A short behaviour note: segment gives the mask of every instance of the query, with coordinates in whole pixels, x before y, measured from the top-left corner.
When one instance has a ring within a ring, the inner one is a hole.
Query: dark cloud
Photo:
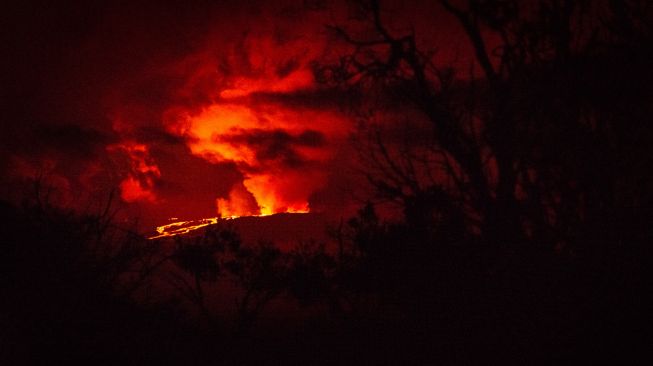
[[[296,109],[329,110],[336,110],[357,103],[362,97],[352,89],[346,91],[324,88],[312,88],[287,92],[256,92],[247,97],[247,102],[257,104],[277,104]]]
[[[216,136],[215,138],[221,142],[227,142],[236,145],[245,144],[255,151],[256,157],[259,162],[264,163],[271,161],[277,161],[288,167],[294,168],[298,168],[305,165],[308,161],[302,154],[297,151],[297,147],[307,147],[316,148],[324,146],[326,140],[324,134],[318,131],[308,129],[296,134],[280,129],[269,130],[255,129],[243,130],[227,135]]]
[[[115,135],[106,133],[91,127],[69,124],[71,125],[46,125],[36,131],[35,137],[33,143],[33,149],[43,149],[49,153],[60,152],[68,158],[83,159],[87,159],[96,158],[99,153],[103,153],[106,145],[117,142],[117,138]]]
[[[144,126],[139,128],[134,132],[134,136],[138,142],[149,144],[178,145],[185,145],[186,139],[176,135],[170,133],[164,129],[159,126]]]
[[[287,76],[294,71],[298,70],[300,66],[300,65],[299,61],[295,58],[291,58],[291,59],[277,66],[276,70],[276,74],[279,78],[283,78]]]

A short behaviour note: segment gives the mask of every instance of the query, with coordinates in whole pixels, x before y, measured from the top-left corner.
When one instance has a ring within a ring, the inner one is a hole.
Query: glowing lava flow
[[[166,237],[171,237],[179,235],[182,235],[209,225],[217,224],[219,220],[230,220],[242,217],[259,217],[270,216],[274,214],[261,214],[259,215],[254,215],[240,216],[236,215],[208,218],[186,221],[178,221],[168,224],[156,227],[156,232],[159,234],[146,238],[150,240]],[[287,213],[308,213],[310,210],[293,210],[291,211],[287,211]]]
[[[321,48],[302,41],[279,40],[274,32],[264,32],[247,36],[246,42],[238,45],[236,53],[215,52],[201,53],[179,63],[179,78],[190,77],[179,91],[179,104],[174,96],[169,106],[164,109],[161,120],[166,133],[184,142],[189,153],[223,169],[238,172],[239,180],[227,179],[223,182],[216,178],[211,192],[220,192],[215,199],[217,217],[205,218],[188,221],[172,220],[168,224],[156,227],[156,234],[151,239],[181,235],[218,222],[222,219],[233,219],[241,217],[258,217],[284,213],[309,213],[309,198],[326,186],[331,160],[336,150],[335,141],[345,141],[349,132],[349,121],[342,118],[341,114],[312,101],[321,98],[320,84],[315,80],[312,62],[323,54]],[[167,197],[162,194],[149,196],[135,189],[142,186],[143,190],[173,185],[155,184],[167,180],[175,180],[174,174],[151,183],[142,177],[138,175],[140,186],[131,181],[124,184],[131,196],[125,197],[161,205],[165,204]],[[146,150],[135,157],[144,159],[149,157]],[[215,60],[213,53],[225,55]],[[155,174],[148,170],[146,178]],[[196,179],[202,179],[199,170]],[[230,182],[230,187],[224,186],[224,182]],[[225,65],[217,70],[216,64]],[[189,98],[198,102],[188,103]]]
[[[187,233],[212,224],[216,224],[220,218],[216,217],[212,218],[208,218],[195,220],[185,221],[179,221],[164,225],[156,227],[156,231],[159,235],[148,237],[149,240],[165,237],[170,237],[178,235]]]

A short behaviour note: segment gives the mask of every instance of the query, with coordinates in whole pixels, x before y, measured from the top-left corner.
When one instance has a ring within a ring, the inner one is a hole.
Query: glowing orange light
[[[230,161],[249,164],[253,163],[255,159],[254,153],[246,144],[236,145],[220,140],[220,136],[226,135],[241,129],[255,128],[260,125],[254,113],[249,108],[239,105],[228,105],[213,105],[198,116],[191,118],[184,122],[188,127],[188,134],[193,138],[188,144],[193,154],[204,157],[208,160],[217,162]]]
[[[238,48],[239,52],[226,53],[221,61],[229,71],[224,75],[215,75],[216,82],[199,83],[216,73],[214,57],[211,52],[200,53],[179,65],[185,70],[195,70],[185,86],[179,90],[184,99],[196,94],[198,86],[213,103],[197,108],[180,105],[172,106],[164,112],[163,119],[168,133],[183,137],[192,154],[214,163],[233,163],[242,174],[243,180],[234,185],[227,196],[215,197],[217,217],[191,221],[178,221],[157,228],[157,237],[179,235],[214,223],[220,218],[233,218],[247,216],[265,216],[280,213],[309,213],[309,197],[326,183],[326,171],[320,166],[332,158],[333,148],[321,141],[333,138],[344,138],[348,130],[340,119],[321,108],[300,107],[296,104],[274,101],[274,96],[280,97],[310,94],[316,86],[310,62],[322,53],[320,48],[302,39],[288,39],[281,42],[268,31],[250,34]],[[280,156],[266,155],[266,142],[252,142],[252,136],[274,136],[280,130],[292,142],[282,147]],[[296,139],[308,130],[316,132],[321,142],[313,143]],[[289,150],[295,160],[284,160],[284,148]]]
[[[219,220],[231,220],[243,217],[260,217],[269,216],[272,214],[258,214],[260,215],[232,216],[225,216],[185,221],[178,221],[168,224],[156,227],[156,232],[159,234],[146,238],[150,240],[186,234],[190,232],[213,224],[217,224]],[[307,211],[287,211],[290,213],[307,213],[310,211],[306,210]]]
[[[307,181],[307,174],[296,174],[291,178],[292,173],[279,168],[267,166],[260,170],[260,162],[253,147],[245,143],[235,143],[223,137],[250,130],[267,131],[281,130],[299,133],[305,129],[304,122],[288,112],[277,107],[256,111],[242,104],[214,104],[196,116],[186,116],[176,124],[171,125],[170,131],[178,132],[182,129],[186,136],[191,136],[187,143],[192,153],[214,162],[236,162],[246,171],[254,167],[259,168],[247,173],[242,186],[234,187],[227,198],[216,198],[217,211],[224,216],[244,216],[267,215],[285,212],[309,212],[308,197],[317,184]],[[327,159],[329,154],[315,152],[305,148],[296,150],[309,158]],[[248,202],[248,197],[253,197],[256,203],[253,208]],[[296,183],[302,187],[289,187]]]
[[[147,238],[151,240],[166,237],[170,237],[178,235],[187,233],[212,224],[216,224],[220,218],[214,217],[216,218],[206,218],[197,220],[185,221],[179,221],[157,227],[156,230],[158,235],[153,236]]]

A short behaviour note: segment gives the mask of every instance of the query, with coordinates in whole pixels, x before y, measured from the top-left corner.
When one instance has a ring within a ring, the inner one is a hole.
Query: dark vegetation
[[[0,209],[2,248],[2,356],[25,361],[37,359],[80,359],[99,364],[164,363],[215,364],[267,363],[346,364],[419,363],[428,354],[443,363],[586,363],[607,357],[629,362],[651,346],[647,296],[651,292],[649,247],[653,236],[653,87],[653,7],[646,1],[546,1],[474,0],[459,2],[442,0],[442,10],[457,18],[474,50],[476,70],[468,72],[437,65],[431,52],[419,48],[414,34],[391,31],[384,21],[388,17],[375,2],[356,3],[358,31],[332,26],[334,37],[351,46],[351,53],[316,65],[316,74],[325,86],[361,96],[348,106],[359,119],[358,141],[363,170],[375,193],[357,216],[333,230],[333,246],[306,242],[291,251],[281,251],[271,243],[242,243],[237,233],[224,224],[159,246],[111,223],[109,209],[98,215],[76,215],[34,200],[18,207],[3,203]],[[258,327],[265,308],[279,300],[294,304],[294,309],[319,309],[318,314],[293,323],[285,321],[284,312],[273,316],[276,327]],[[234,315],[227,319],[216,312],[209,294],[221,280],[237,287]],[[391,202],[402,210],[401,220],[385,221],[374,208]],[[147,296],[154,283],[164,283],[175,297]],[[405,115],[389,124],[377,115]]]

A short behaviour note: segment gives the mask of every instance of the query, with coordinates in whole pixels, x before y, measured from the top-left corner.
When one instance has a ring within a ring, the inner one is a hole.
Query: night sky
[[[341,3],[286,1],[281,3],[253,2],[126,2],[53,4],[45,1],[18,5],[4,16],[11,31],[5,33],[5,101],[0,168],[10,188],[2,194],[11,197],[20,179],[42,177],[55,189],[51,199],[63,205],[81,208],[106,199],[112,189],[119,193],[126,216],[137,217],[145,228],[174,217],[186,219],[205,217],[300,212],[325,212],[335,217],[352,213],[360,180],[354,173],[355,155],[348,140],[356,119],[341,106],[352,96],[326,91],[316,82],[313,71],[315,63],[329,61],[348,48],[327,31],[326,25],[349,23],[355,29],[351,6]],[[439,50],[439,62],[465,64],[464,50],[453,41],[462,31],[441,15],[433,25],[423,4],[390,5],[396,29],[423,25],[423,34],[449,47]]]
[[[653,5],[641,0],[454,0],[108,1],[30,1],[17,2],[0,10],[0,289],[6,301],[0,301],[0,361],[5,348],[26,359],[48,353],[119,361],[110,364],[149,364],[134,355],[187,364],[229,359],[245,364],[293,357],[296,349],[310,361],[289,364],[411,364],[411,357],[437,350],[437,363],[459,363],[536,364],[551,357],[555,365],[577,354],[614,353],[618,358],[633,357],[636,344],[650,348],[650,333],[643,325],[652,305],[643,301],[652,286],[650,244],[653,239],[653,120]],[[204,229],[176,236],[192,226]]]

